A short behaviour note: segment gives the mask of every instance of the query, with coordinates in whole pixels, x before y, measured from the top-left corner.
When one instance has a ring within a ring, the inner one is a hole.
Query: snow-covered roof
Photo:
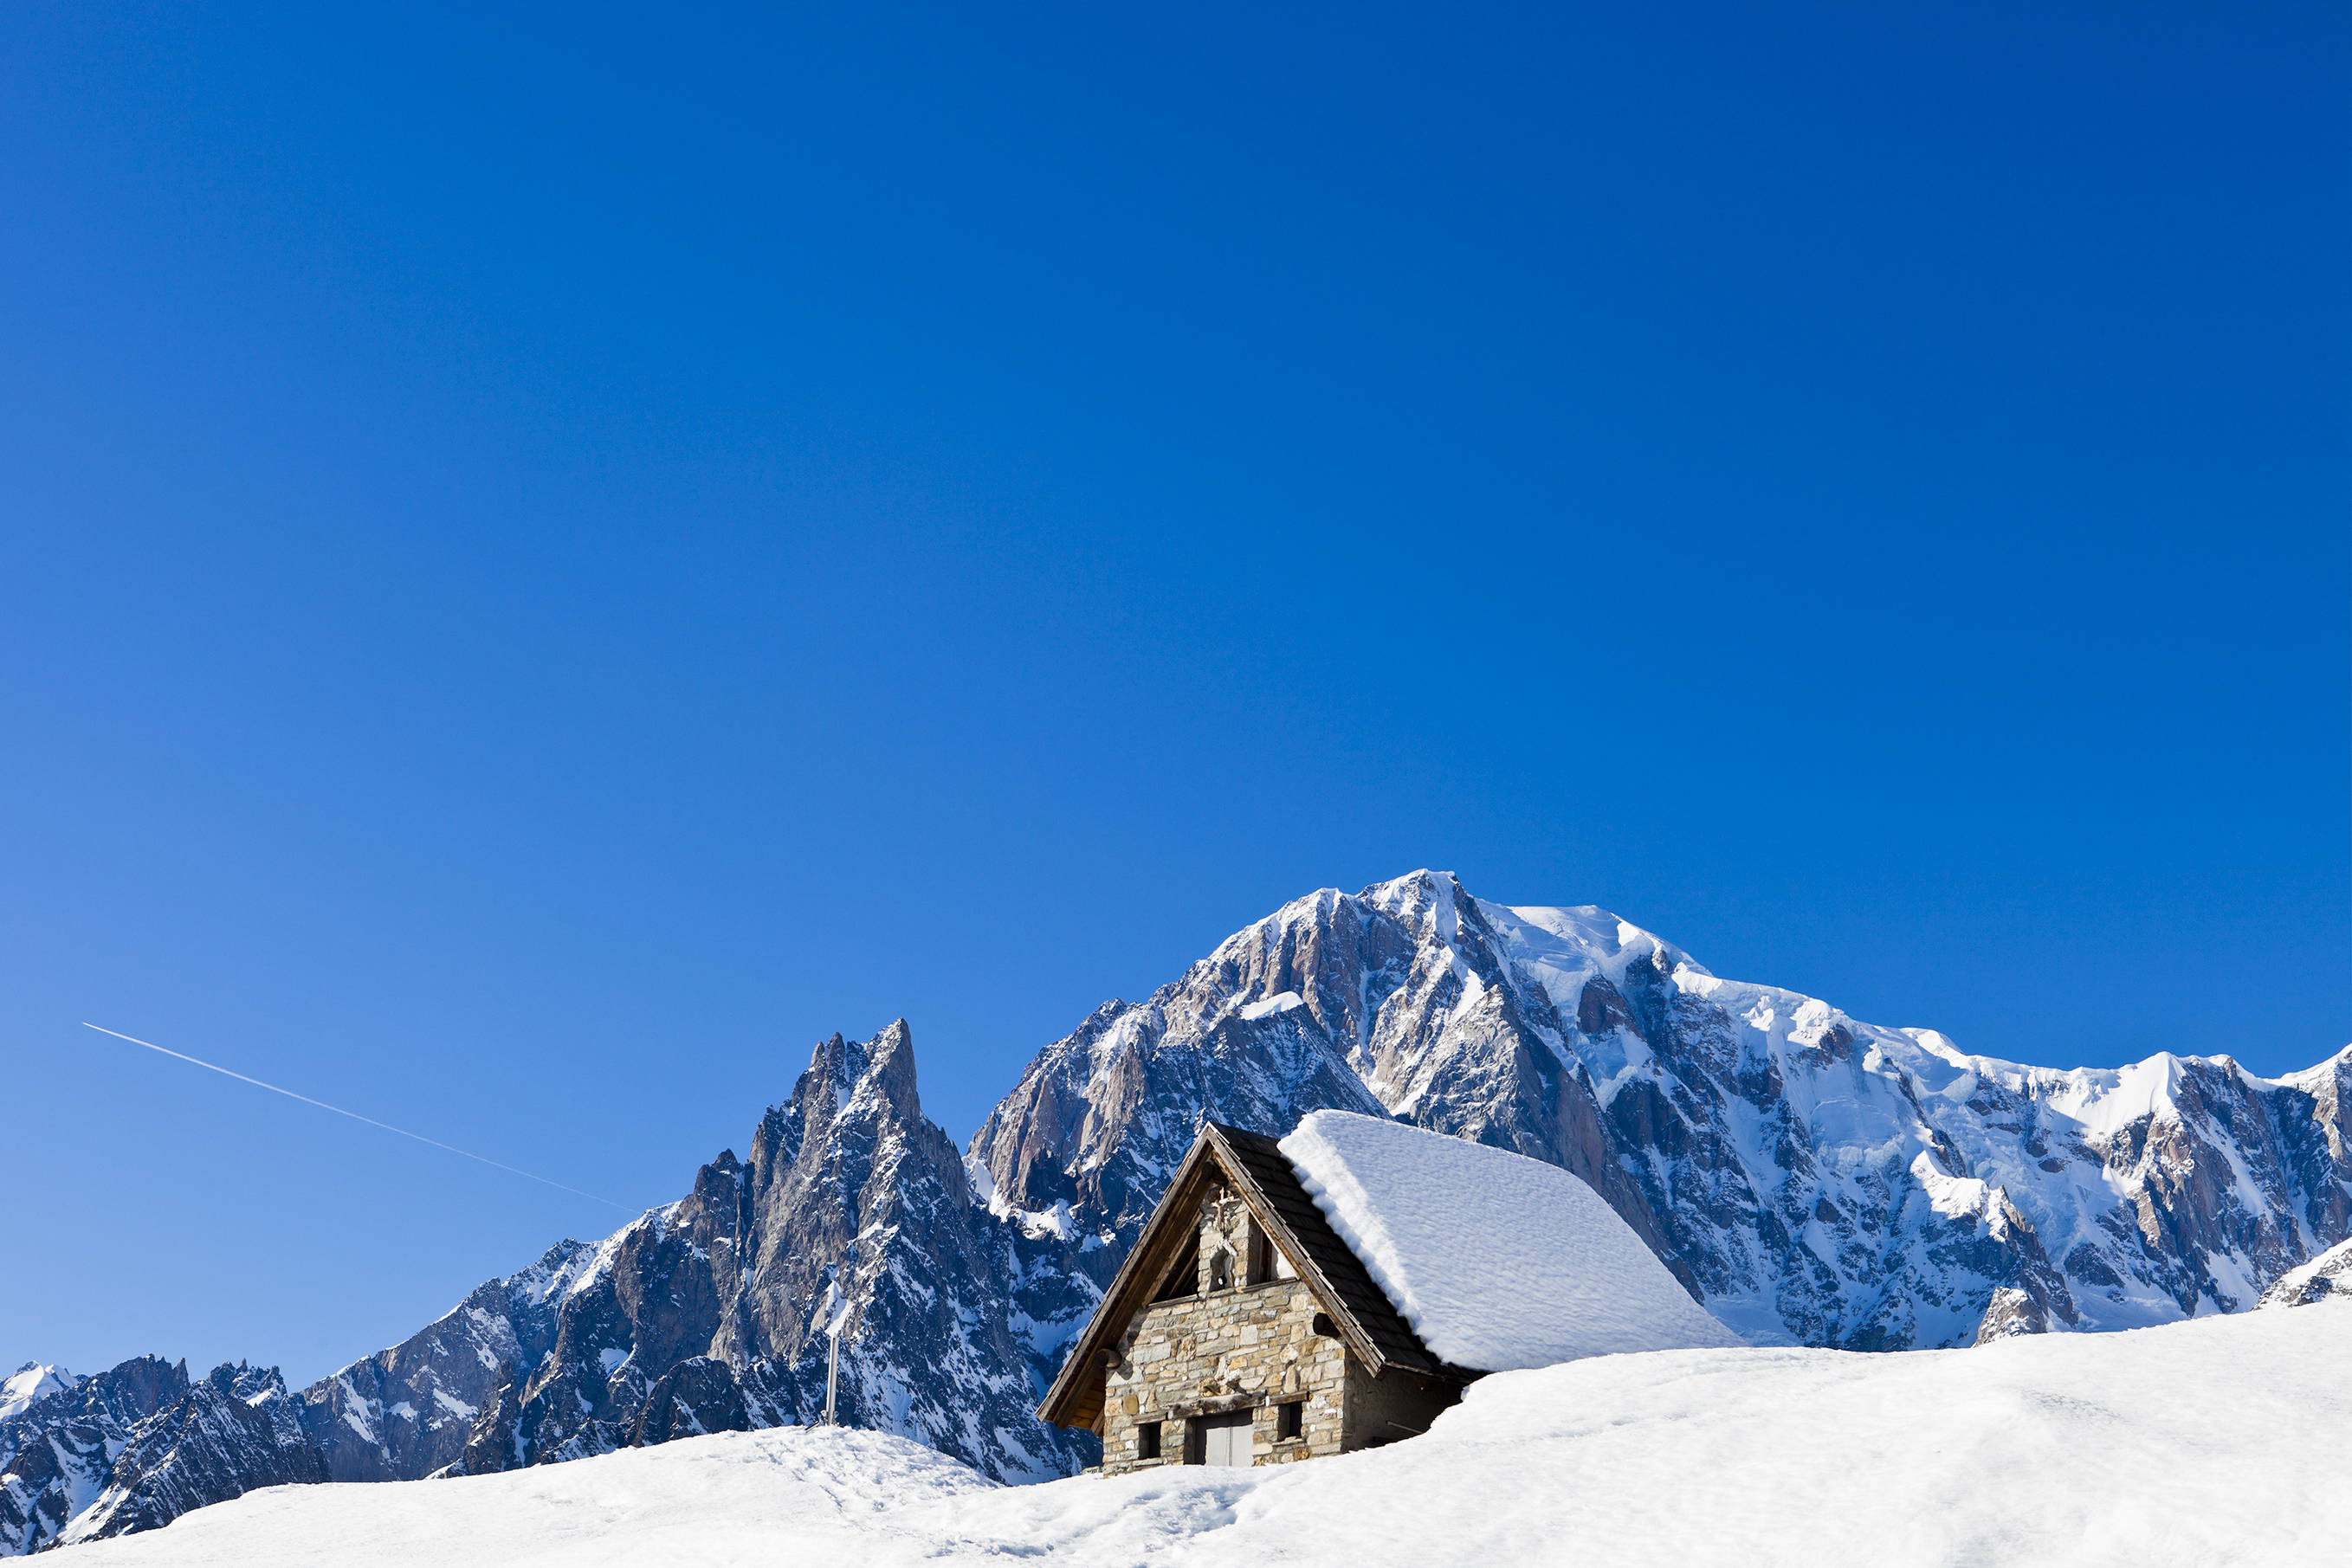
[[[1314,1201],[1432,1353],[1460,1367],[1488,1372],[1523,1369],[1622,1352],[1736,1346],[1743,1343],[1697,1304],[1634,1233],[1586,1183],[1566,1171],[1520,1155],[1386,1120],[1332,1110],[1310,1113],[1279,1145]]]

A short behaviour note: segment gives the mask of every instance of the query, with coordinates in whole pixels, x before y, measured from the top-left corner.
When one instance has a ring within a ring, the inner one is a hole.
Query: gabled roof
[[[1099,1417],[1104,1389],[1103,1352],[1116,1342],[1194,1237],[1194,1218],[1211,1186],[1222,1182],[1248,1206],[1255,1219],[1297,1271],[1349,1348],[1376,1374],[1392,1365],[1414,1373],[1465,1379],[1474,1375],[1448,1365],[1430,1352],[1309,1197],[1275,1139],[1228,1125],[1206,1122],[1038,1408],[1042,1418],[1067,1427],[1092,1427]]]

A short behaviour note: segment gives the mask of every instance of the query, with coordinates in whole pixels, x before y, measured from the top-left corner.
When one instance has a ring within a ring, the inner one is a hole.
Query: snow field
[[[2022,1338],[1972,1350],[1874,1355],[1788,1349],[1676,1351],[1603,1357],[1484,1379],[1428,1436],[1376,1451],[1262,1470],[1178,1469],[1003,1489],[930,1450],[878,1433],[797,1429],[722,1435],[507,1474],[448,1481],[277,1489],[191,1514],[162,1531],[72,1549],[87,1568],[273,1568],[294,1564],[484,1568],[540,1564],[751,1565],[1040,1562],[1111,1568],[1255,1562],[1330,1565],[1656,1564],[1999,1568],[2032,1564],[2339,1564],[2352,1559],[2352,1512],[2340,1469],[2352,1446],[2352,1307],[2331,1301],[2121,1333]]]

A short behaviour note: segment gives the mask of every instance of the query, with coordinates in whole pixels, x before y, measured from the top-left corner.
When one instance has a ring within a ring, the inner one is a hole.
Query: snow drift
[[[269,1568],[331,1562],[347,1568],[506,1568],[516,1565],[985,1563],[1014,1559],[1117,1568],[1124,1564],[1410,1563],[1437,1568],[1508,1563],[2168,1565],[2341,1563],[2347,1545],[2338,1470],[2352,1440],[2352,1310],[2333,1298],[2313,1305],[2105,1335],[2032,1336],[1971,1350],[1878,1354],[1784,1348],[1685,1351],[1607,1356],[1483,1379],[1427,1436],[1379,1450],[1255,1471],[1186,1468],[1006,1489],[919,1444],[874,1433],[798,1428],[711,1436],[550,1467],[442,1481],[272,1489],[192,1514],[156,1532],[74,1549],[87,1568]]]

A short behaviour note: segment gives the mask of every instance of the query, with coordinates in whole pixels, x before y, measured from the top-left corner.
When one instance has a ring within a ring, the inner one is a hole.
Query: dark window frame
[[[1163,1281],[1151,1300],[1156,1302],[1185,1299],[1199,1294],[1199,1246],[1197,1237]]]

